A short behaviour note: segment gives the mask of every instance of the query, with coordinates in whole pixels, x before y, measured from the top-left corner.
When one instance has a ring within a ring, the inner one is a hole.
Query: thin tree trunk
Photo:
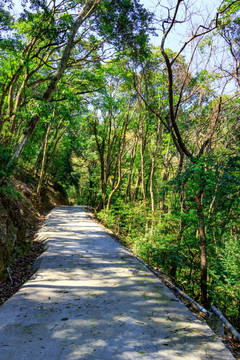
[[[62,77],[64,73],[72,50],[75,44],[74,40],[78,30],[87,18],[92,14],[99,2],[99,0],[86,0],[73,26],[66,46],[57,69],[53,75],[51,80],[46,90],[43,95],[42,99],[47,102],[51,100],[54,93],[57,85],[59,81]],[[13,161],[18,159],[24,148],[28,139],[33,132],[37,125],[41,117],[40,113],[32,117],[27,128],[17,144],[14,152],[7,165],[8,168],[13,162]]]
[[[142,193],[144,202],[146,202],[146,192],[145,185],[144,166],[144,153],[145,147],[146,135],[144,131],[144,124],[145,116],[142,115],[143,109],[141,97],[140,93],[141,94],[142,93],[141,88],[141,83],[140,81],[137,85],[137,92],[139,108],[139,121],[141,129],[140,131],[141,137],[140,149],[141,161],[141,173]]]
[[[22,95],[23,90],[26,84],[28,77],[28,75],[26,69],[25,70],[25,75],[22,83],[20,87],[16,96],[15,105],[14,104],[14,109],[10,111],[9,116],[11,119],[10,133],[14,133],[16,126],[16,113],[20,103]]]
[[[129,200],[130,204],[132,202],[131,185],[132,181],[132,177],[133,167],[136,156],[136,152],[138,141],[137,137],[136,140],[134,144],[134,149],[133,147],[132,153],[130,165],[128,179],[127,187],[126,192],[125,199],[125,203],[127,203],[127,199],[129,196]]]
[[[94,119],[93,124],[93,130],[97,148],[98,153],[99,157],[100,165],[101,188],[101,198],[98,207],[100,210],[104,208],[105,207],[106,187],[107,187],[106,180],[107,182],[105,169],[104,152],[105,142],[105,138],[103,138],[101,145],[98,139],[97,128],[97,121],[98,120]]]
[[[142,193],[144,202],[146,202],[146,193],[145,184],[144,169],[145,171],[144,166],[144,147],[145,149],[143,135],[142,133],[141,144],[141,175],[142,189]]]
[[[208,306],[207,293],[207,244],[205,230],[205,226],[203,208],[202,204],[201,195],[200,193],[199,193],[195,195],[195,202],[197,210],[198,222],[198,226],[200,238],[200,258],[201,280],[201,302],[204,307]]]
[[[136,182],[133,195],[132,197],[135,203],[136,199],[137,200],[139,188],[141,181],[141,168],[138,173],[137,181]]]
[[[48,143],[48,139],[51,127],[49,123],[47,126],[47,130],[45,138],[44,146],[43,150],[43,154],[41,167],[39,180],[37,188],[37,193],[39,196],[41,189],[42,185],[44,176],[44,171],[46,160],[47,151]]]
[[[8,84],[7,83],[5,89],[3,88],[2,94],[0,102],[0,134],[2,131],[2,129],[4,121],[2,115],[4,103],[4,101],[7,95],[11,97],[9,98],[8,96],[8,110],[12,105],[9,106],[9,100],[12,101],[13,97],[12,99],[11,93],[14,87],[13,85],[17,82],[25,65],[27,60],[24,60],[19,66],[17,70],[16,70]],[[31,39],[23,50],[22,53],[22,58],[24,59],[28,59],[28,54],[29,54],[37,39],[33,38],[34,39]]]
[[[32,169],[32,173],[35,175],[37,172],[37,168],[41,160],[43,148],[44,148],[45,138],[44,136],[44,140],[43,138],[40,149],[36,160],[34,165]]]
[[[152,158],[152,162],[150,176],[150,191],[151,203],[152,217],[154,217],[155,209],[155,205],[153,187],[153,179],[155,170],[156,156],[159,144],[160,129],[160,125],[161,123],[159,119],[158,123],[157,132],[156,142]]]
[[[126,134],[128,126],[128,119],[127,119],[124,124],[123,136],[122,137],[121,142],[121,146],[118,158],[118,180],[116,185],[111,192],[108,199],[107,206],[107,211],[110,207],[111,200],[116,191],[119,189],[121,182],[122,178],[125,174],[127,171],[124,172],[124,174],[122,174],[122,164],[123,152],[125,148],[126,142]]]
[[[45,172],[46,172],[55,154],[56,149],[59,142],[61,140],[65,133],[67,129],[67,127],[65,127],[61,132],[57,138],[56,140],[56,135],[55,136],[56,141],[55,139],[54,147],[51,153],[48,158],[48,160],[45,167]]]
[[[122,178],[123,176],[126,172],[123,175],[121,172],[121,157],[119,157],[118,162],[118,179],[117,183],[111,192],[108,198],[107,207],[106,207],[108,211],[110,208],[111,200],[113,196],[119,188],[121,183]]]

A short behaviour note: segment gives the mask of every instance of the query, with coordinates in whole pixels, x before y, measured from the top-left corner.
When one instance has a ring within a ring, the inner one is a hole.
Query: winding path
[[[84,207],[58,207],[51,212],[39,234],[40,239],[47,239],[46,245],[47,249],[38,260],[38,272],[10,299],[0,309],[0,360],[7,360],[118,360],[150,360],[154,359],[165,360],[185,359],[190,360],[229,360],[234,358],[207,326],[198,320],[194,316],[159,279],[146,269],[142,263],[107,234],[101,226],[91,220],[84,211]]]

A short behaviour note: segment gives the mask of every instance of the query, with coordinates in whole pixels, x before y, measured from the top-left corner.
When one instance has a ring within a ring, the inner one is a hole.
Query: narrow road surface
[[[38,260],[38,272],[10,299],[0,309],[0,360],[110,360],[153,360],[197,359],[202,360],[229,360],[234,358],[207,326],[195,318],[191,312],[150,272],[132,255],[107,234],[101,226],[91,220],[84,211],[84,207],[58,207],[51,212],[39,234],[40,239],[47,239],[47,250]]]

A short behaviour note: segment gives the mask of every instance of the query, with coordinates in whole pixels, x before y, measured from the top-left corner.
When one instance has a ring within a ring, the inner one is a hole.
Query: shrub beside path
[[[0,308],[0,360],[7,360],[111,360],[150,360],[154,359],[163,360],[185,359],[190,360],[229,360],[234,358],[208,326],[197,319],[158,278],[145,268],[141,262],[106,233],[103,228],[88,217],[83,207],[61,207],[53,209],[39,233],[39,238],[46,241],[46,250],[37,261],[38,270],[26,284]]]

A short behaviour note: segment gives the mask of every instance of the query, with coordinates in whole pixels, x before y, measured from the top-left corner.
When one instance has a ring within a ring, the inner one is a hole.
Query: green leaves
[[[13,19],[9,12],[10,11],[8,11],[4,9],[2,4],[0,4],[0,38],[1,40],[2,31],[6,31],[10,29],[12,22],[13,24]]]
[[[153,15],[145,10],[141,4],[136,0],[120,0],[122,1],[115,0],[113,1],[103,0],[97,10],[98,16],[97,25],[101,36],[107,37],[108,41],[119,49],[122,49],[128,47],[137,60],[136,55],[140,59],[146,52],[146,47],[149,31],[154,31],[151,28],[151,23]]]

